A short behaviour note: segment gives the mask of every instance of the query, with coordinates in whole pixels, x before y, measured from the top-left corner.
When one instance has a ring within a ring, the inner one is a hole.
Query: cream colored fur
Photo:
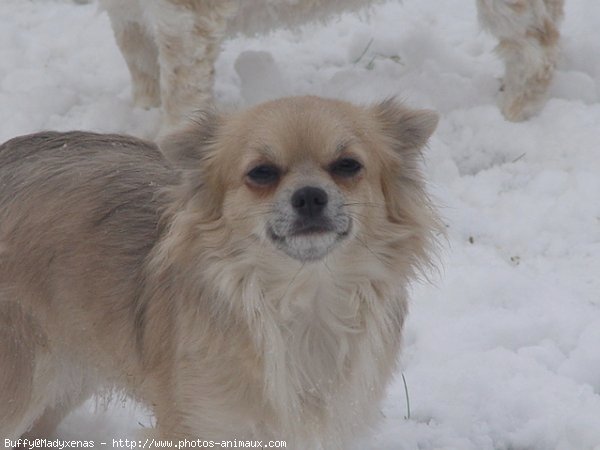
[[[508,120],[519,121],[529,118],[541,109],[558,60],[559,30],[559,23],[562,18],[564,0],[477,0],[480,22],[489,31],[499,39],[498,52],[505,62],[506,68],[499,104],[502,112]]]
[[[117,42],[125,58],[132,77],[134,102],[141,107],[163,106],[163,131],[175,128],[185,122],[200,105],[206,106],[212,99],[212,88],[214,80],[214,64],[219,53],[221,42],[225,36],[241,32],[248,34],[267,32],[279,26],[296,26],[310,20],[321,20],[335,12],[364,6],[369,0],[247,0],[243,1],[233,0],[100,0],[110,17]]]
[[[48,437],[66,413],[94,393],[117,389],[144,403],[156,414],[156,437],[175,439],[286,439],[290,448],[342,449],[377,419],[377,407],[395,368],[407,306],[407,285],[427,263],[437,225],[419,170],[421,150],[437,124],[437,116],[429,111],[413,111],[391,100],[367,108],[314,97],[297,97],[270,102],[230,116],[209,113],[199,116],[191,127],[164,139],[161,150],[151,143],[124,136],[49,132],[16,138],[0,146],[0,435],[4,438]],[[313,234],[273,238],[270,226],[289,219],[301,220],[293,210],[293,195],[306,186],[318,187],[330,195],[322,217],[332,217],[333,228]],[[336,236],[336,244],[319,257],[289,256],[281,245],[321,248],[327,236]],[[278,177],[268,184],[257,184],[249,174],[266,164],[278,168]],[[359,171],[341,175],[331,167],[349,158],[360,162]]]
[[[294,27],[308,21],[328,18],[337,12],[352,10],[378,1],[376,0],[203,0],[101,0],[111,19],[117,42],[124,56],[132,76],[134,102],[141,107],[164,106],[163,132],[184,123],[199,106],[211,103],[214,78],[214,64],[219,53],[222,38],[235,33],[263,33],[277,27]],[[501,111],[507,119],[515,121],[524,120],[537,112],[542,106],[558,58],[559,24],[564,0],[477,0],[480,23],[499,40],[498,52],[505,62],[506,68],[500,102]]]

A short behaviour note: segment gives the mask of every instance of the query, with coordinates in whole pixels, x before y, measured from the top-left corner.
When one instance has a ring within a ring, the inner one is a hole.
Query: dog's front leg
[[[515,121],[525,120],[538,112],[545,100],[547,90],[551,82],[558,57],[559,32],[558,27],[562,14],[564,0],[477,0],[479,18],[482,26],[499,39],[498,52],[505,62],[506,69],[499,101],[502,113],[508,120]]]
[[[161,133],[179,125],[187,119],[193,111],[206,106],[212,99],[212,92],[214,77],[214,64],[220,50],[220,46],[229,18],[236,8],[230,0],[211,0],[199,2],[177,2],[173,0],[157,0],[149,3],[154,8],[152,12],[160,65],[160,88],[164,114]]]
[[[160,96],[159,81],[158,51],[153,36],[144,19],[143,9],[138,1],[102,0],[102,4],[109,15],[117,43],[126,61],[132,80],[132,93],[134,104],[144,108],[158,107],[161,102]]]

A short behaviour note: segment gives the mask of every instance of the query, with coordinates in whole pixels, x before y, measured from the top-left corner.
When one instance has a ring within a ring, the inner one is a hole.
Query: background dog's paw
[[[512,85],[506,81],[502,83],[499,93],[498,104],[503,116],[508,120],[514,122],[518,122],[526,120],[538,114],[547,100],[547,91],[552,76],[548,76],[540,82],[541,77],[532,77],[524,83],[516,86]]]
[[[535,115],[540,111],[543,101],[539,100],[535,102],[528,101],[524,96],[509,97],[505,95],[501,95],[499,101],[499,106],[503,115],[508,121],[519,122],[527,120]]]

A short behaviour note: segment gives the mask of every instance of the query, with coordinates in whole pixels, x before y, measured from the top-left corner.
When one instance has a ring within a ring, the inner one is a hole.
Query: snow
[[[368,103],[396,94],[412,106],[438,109],[443,117],[426,153],[425,166],[432,193],[448,228],[439,256],[439,272],[431,275],[431,281],[414,285],[400,368],[407,380],[411,411],[409,420],[403,382],[398,375],[382,407],[383,422],[360,448],[385,449],[600,449],[600,97],[600,3],[595,0],[567,0],[562,35],[563,55],[547,104],[540,115],[524,123],[506,123],[494,103],[503,66],[493,52],[494,40],[478,29],[474,0],[405,0],[388,2],[365,13],[342,15],[325,26],[312,23],[295,32],[281,30],[259,38],[237,38],[227,41],[217,64],[216,98],[223,106],[243,106],[280,95],[312,93]],[[94,5],[61,0],[30,1],[4,0],[0,4],[0,141],[43,129],[86,129],[153,137],[159,122],[158,110],[139,110],[131,106],[129,74],[115,43],[107,16]],[[152,425],[150,414],[123,399],[114,399],[107,408],[92,400],[68,417],[59,430],[59,437],[104,440],[134,436],[135,429]]]

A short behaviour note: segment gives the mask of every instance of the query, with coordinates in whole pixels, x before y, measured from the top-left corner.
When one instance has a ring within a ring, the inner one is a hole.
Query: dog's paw
[[[498,105],[504,117],[510,121],[517,122],[526,120],[538,114],[543,107],[547,99],[547,93],[552,77],[552,68],[546,67],[530,75],[525,78],[516,80],[512,77],[503,81],[499,90]]]
[[[517,122],[525,121],[538,114],[541,109],[544,102],[541,98],[533,102],[524,95],[518,96],[508,96],[501,92],[499,100],[499,107],[503,115],[508,121]]]

